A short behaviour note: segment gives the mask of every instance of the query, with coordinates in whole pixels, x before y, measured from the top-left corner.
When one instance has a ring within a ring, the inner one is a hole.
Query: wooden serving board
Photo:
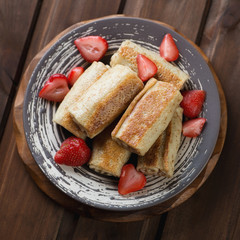
[[[74,25],[59,34],[42,50],[35,56],[27,68],[22,78],[15,101],[13,111],[14,132],[15,132],[17,147],[22,160],[31,176],[41,190],[47,194],[52,199],[63,206],[76,212],[86,217],[91,217],[100,220],[118,222],[135,221],[142,220],[148,217],[161,214],[178,206],[189,198],[201,187],[213,170],[219,158],[225,141],[227,125],[227,110],[225,96],[221,84],[214,71],[208,59],[202,51],[192,42],[187,39],[194,47],[198,49],[201,54],[208,64],[216,81],[220,98],[221,108],[221,124],[218,139],[212,155],[206,166],[197,178],[182,192],[170,199],[158,205],[141,210],[133,211],[126,211],[122,212],[102,210],[82,204],[66,195],[53,185],[42,172],[33,158],[27,144],[25,137],[23,126],[23,105],[25,92],[32,73],[38,62],[47,50],[62,36],[73,29],[87,23],[98,20],[96,19],[81,22]],[[154,21],[164,25],[175,30],[170,26],[160,22]],[[120,16],[118,15],[114,15],[112,16],[108,16],[107,18]]]

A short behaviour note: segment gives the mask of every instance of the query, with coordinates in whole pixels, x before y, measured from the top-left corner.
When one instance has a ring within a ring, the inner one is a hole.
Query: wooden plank
[[[239,107],[240,96],[239,94],[240,84],[239,80],[240,70],[239,54],[240,34],[239,30],[240,12],[240,2],[236,0],[213,1],[207,22],[202,41],[200,46],[210,59],[215,70],[221,81],[228,103],[228,125],[227,136],[222,154],[217,166],[212,175],[201,189],[191,199],[181,206],[169,213],[163,235],[163,240],[180,239],[239,239],[240,233],[239,216],[240,208],[239,201],[240,195],[239,191],[240,185],[240,176],[239,153],[239,137],[240,129],[239,120],[240,116]]]
[[[163,220],[166,214],[162,214],[162,215],[149,218],[143,221],[143,222],[139,238],[139,240],[143,240],[147,239],[152,240],[156,239],[160,239],[158,235],[159,229],[161,232],[161,224],[165,224],[163,223],[162,222],[162,218]]]
[[[90,239],[88,240],[95,239],[116,239],[122,240],[120,239],[133,240],[145,240],[143,239],[154,240],[155,238],[157,229],[155,227],[159,222],[159,216],[151,218],[142,221],[129,222],[121,223],[112,223],[108,222],[108,223],[91,219],[85,218],[79,218],[78,225],[74,234],[73,240],[82,239]]]
[[[58,34],[67,28],[74,24],[82,21],[96,18],[118,13],[117,12],[120,4],[120,0],[115,1],[109,0],[103,1],[87,0],[89,1],[82,0],[78,1],[53,0],[50,2],[48,1],[44,1],[42,7],[38,22],[36,28],[36,30],[33,37],[31,46],[26,63],[26,67],[30,63],[31,59],[45,46]]]
[[[51,200],[43,193],[38,188],[34,182],[33,182],[21,161],[17,152],[15,138],[13,133],[12,122],[8,121],[0,148],[1,156],[0,181],[0,197],[1,201],[0,208],[0,239],[54,239],[56,232],[52,227],[53,225],[58,227],[63,213],[62,209]],[[12,113],[9,118],[12,119]]]
[[[63,215],[61,220],[61,224],[59,227],[58,233],[57,234],[57,238],[55,239],[62,240],[68,240],[73,239],[74,233],[78,223],[79,215],[79,214],[68,211],[64,211],[64,215]]]
[[[78,225],[74,234],[73,240],[82,239],[86,239],[90,240],[97,239],[114,239],[135,240],[139,239],[140,235],[141,225],[142,227],[142,221],[137,222],[123,223],[108,223],[100,221],[98,221],[86,218],[80,218],[78,224]]]
[[[199,29],[201,25],[203,13],[204,13],[206,4],[210,1],[206,0],[201,0],[197,2],[197,7],[195,0],[187,0],[175,1],[163,0],[159,1],[151,0],[146,1],[144,0],[137,0],[135,1],[127,0],[124,10],[124,14],[139,17],[148,18],[164,22],[172,26],[182,33],[187,36],[190,40],[195,41],[197,37]]]
[[[16,76],[17,74],[18,68],[21,62],[22,53],[24,49],[24,47],[29,31],[37,3],[37,0],[30,1],[26,0],[21,1],[14,0],[10,1],[0,0],[0,7],[1,11],[0,18],[0,30],[1,34],[0,41],[0,100],[1,104],[0,109],[0,139],[3,132],[4,124],[6,121],[9,111],[4,112],[8,102],[10,93],[14,82],[18,81],[20,76]],[[12,104],[8,104],[9,110]],[[24,11],[27,7],[28,11]],[[14,96],[10,96],[12,98]]]

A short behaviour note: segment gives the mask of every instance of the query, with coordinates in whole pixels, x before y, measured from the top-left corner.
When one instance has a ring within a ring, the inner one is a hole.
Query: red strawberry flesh
[[[196,118],[184,122],[183,125],[182,131],[184,136],[193,138],[199,136],[201,133],[204,125],[206,121],[206,119],[204,118]]]
[[[178,59],[179,55],[179,51],[174,40],[171,35],[169,33],[165,35],[160,45],[159,49],[161,57],[168,61],[174,61]]]
[[[76,67],[72,69],[68,75],[68,82],[70,86],[73,86],[74,84],[84,71],[84,68],[82,67]]]
[[[80,53],[85,60],[89,62],[98,61],[104,56],[108,48],[108,44],[106,40],[103,38],[99,36],[89,36],[85,37],[79,38],[74,41],[74,43],[77,47]]]
[[[138,53],[136,61],[137,59],[138,75],[139,77],[143,82],[148,80],[155,75],[158,69],[154,62],[153,62],[148,58],[145,56],[141,54],[139,54]]]
[[[133,164],[125,164],[122,169],[121,174],[118,185],[118,191],[121,195],[125,195],[129,193],[137,191],[141,189],[145,186],[146,182],[146,178],[144,174],[136,170]]]
[[[204,90],[187,90],[189,91],[184,91],[182,92],[183,98],[182,102],[180,104],[184,111],[183,112],[186,117],[190,118],[194,118],[198,117],[198,116],[202,110],[202,107],[205,100],[205,96],[206,94]]]
[[[62,74],[54,74],[50,76],[50,77],[44,85],[40,92],[39,93],[39,97],[43,98],[50,101],[61,102],[64,98],[67,93],[68,93],[69,89],[66,76]]]

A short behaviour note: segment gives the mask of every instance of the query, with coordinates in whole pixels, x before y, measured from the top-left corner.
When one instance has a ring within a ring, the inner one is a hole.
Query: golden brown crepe
[[[113,131],[112,136],[114,140],[131,151],[139,155],[144,156],[146,152],[150,149],[162,132],[166,129],[174,114],[175,110],[182,100],[182,96],[179,90],[178,90],[171,84],[166,82],[158,81],[152,77],[147,83],[144,88],[135,98],[129,106]]]
[[[78,79],[65,97],[64,99],[59,106],[53,118],[53,121],[60,125],[69,131],[76,136],[85,139],[86,135],[78,126],[73,120],[69,112],[69,107],[79,100],[79,99],[91,85],[95,83],[109,68],[109,66],[107,66],[100,62],[93,62],[83,73]]]
[[[182,115],[183,111],[181,107],[178,107],[175,112],[172,119],[167,128],[160,136],[154,144],[147,153],[143,156],[139,156],[138,159],[137,170],[142,172],[146,175],[163,175],[168,177],[172,177],[174,172],[174,168],[178,150],[180,146],[181,139],[182,125]]]
[[[112,132],[114,126],[112,124],[111,126],[107,128],[97,136],[93,139],[93,145],[91,158],[89,162],[89,167],[97,172],[108,175],[118,177],[120,177],[122,167],[128,160],[131,154],[131,152],[130,151],[125,149],[112,140],[111,135],[111,130]]]
[[[117,64],[121,64],[130,67],[133,71],[138,72],[137,63],[136,58],[138,54],[140,54],[144,55],[156,64],[158,70],[155,77],[158,80],[171,83],[180,90],[182,88],[187,79],[189,79],[189,75],[184,72],[179,68],[168,62],[163,58],[160,55],[160,54],[149,50],[137,44],[136,44],[129,40],[127,40],[123,42],[118,50],[111,58],[110,66],[114,66]]]
[[[88,137],[93,138],[102,131],[109,125],[127,108],[129,104],[136,95],[142,90],[143,86],[142,81],[138,78],[137,74],[128,67],[120,65],[117,65],[105,72],[97,82],[90,87],[88,89],[78,102],[77,100],[69,109],[70,113],[74,120],[82,130],[86,133]]]

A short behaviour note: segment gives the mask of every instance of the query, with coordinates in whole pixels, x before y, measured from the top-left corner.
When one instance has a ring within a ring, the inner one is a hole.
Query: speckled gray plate
[[[79,27],[67,33],[48,50],[39,62],[33,72],[26,91],[23,114],[24,127],[26,139],[33,157],[43,172],[55,186],[71,197],[83,203],[99,208],[119,211],[143,209],[163,202],[181,192],[198,176],[210,158],[218,136],[220,121],[220,104],[218,92],[214,79],[208,66],[196,48],[180,35],[171,29],[155,22],[137,18],[117,17],[92,22]],[[178,156],[173,178],[168,179],[163,177],[148,176],[146,185],[143,190],[124,196],[119,195],[117,189],[117,179],[95,173],[86,166],[74,168],[55,164],[53,158],[61,143],[70,134],[59,126],[51,121],[58,105],[39,98],[38,93],[50,75],[57,73],[67,74],[72,67],[79,65],[85,68],[88,66],[79,53],[73,42],[77,38],[89,35],[101,35],[109,42],[108,52],[102,61],[108,63],[111,56],[125,39],[131,39],[135,42],[147,48],[157,52],[163,37],[166,33],[171,33],[180,51],[180,57],[176,64],[190,75],[190,79],[186,85],[185,89],[204,89],[207,95],[201,116],[207,118],[207,123],[200,137],[193,139],[182,137],[181,145]]]

